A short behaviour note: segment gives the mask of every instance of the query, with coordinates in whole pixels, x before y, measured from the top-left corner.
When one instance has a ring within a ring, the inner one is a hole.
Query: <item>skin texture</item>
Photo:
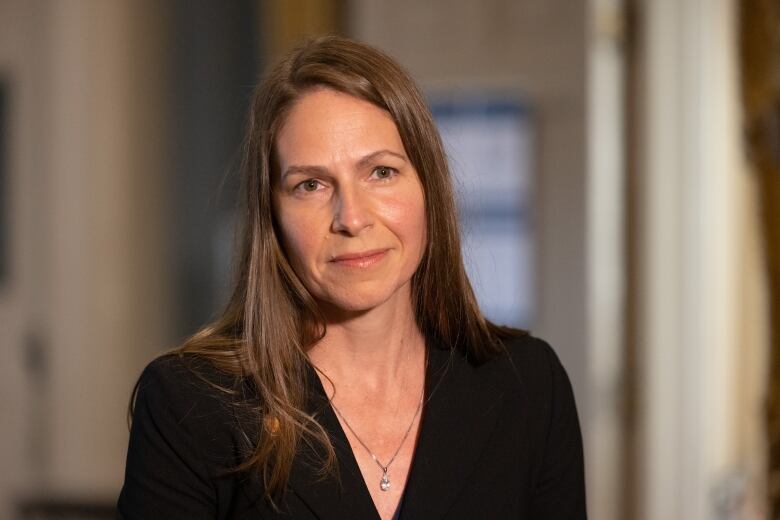
[[[322,87],[308,93],[295,103],[278,133],[276,148],[280,172],[274,196],[275,210],[285,251],[297,275],[320,305],[327,321],[327,335],[307,352],[332,402],[380,461],[387,463],[400,444],[400,451],[390,467],[391,489],[384,492],[378,489],[382,471],[339,417],[380,517],[391,518],[401,496],[413,456],[420,416],[412,420],[419,404],[425,379],[425,341],[416,325],[411,302],[411,279],[418,266],[426,246],[425,200],[418,174],[409,160],[391,115],[371,103]],[[401,443],[411,421],[410,435]]]
[[[295,271],[316,299],[344,311],[365,311],[386,303],[393,298],[408,298],[410,279],[419,264],[425,246],[425,218],[423,192],[417,173],[408,159],[396,127],[389,114],[369,103],[331,90],[321,89],[306,95],[294,106],[278,136],[277,149],[281,172],[281,183],[276,193],[276,207],[286,249]],[[353,259],[339,257],[376,251],[377,256]]]

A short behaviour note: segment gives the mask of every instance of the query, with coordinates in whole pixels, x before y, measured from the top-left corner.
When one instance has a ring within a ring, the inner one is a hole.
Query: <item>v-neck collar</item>
[[[462,353],[433,344],[428,347],[428,362],[425,383],[425,401],[421,415],[418,438],[404,492],[401,499],[400,520],[440,518],[447,512],[478,460],[484,444],[492,431],[500,409],[501,391],[476,373],[478,369],[470,364]],[[317,473],[324,456],[320,447],[303,445],[294,462],[289,482],[291,490],[303,501],[317,518],[356,518],[376,520],[380,518],[346,435],[328,400],[322,384],[313,367],[308,367],[309,397],[307,411],[313,414],[329,435],[336,454],[339,479]]]
[[[320,470],[325,451],[319,446],[302,445],[299,453],[294,462],[290,478],[290,488],[312,511],[319,518],[351,518],[380,519],[378,512],[371,498],[349,442],[330,404],[322,384],[313,367],[309,364],[307,376],[309,395],[307,411],[313,415],[329,435],[336,455],[336,478],[331,475],[322,476]]]

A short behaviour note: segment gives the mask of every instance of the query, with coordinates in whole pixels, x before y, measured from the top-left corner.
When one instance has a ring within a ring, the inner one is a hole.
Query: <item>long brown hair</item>
[[[442,143],[427,106],[409,75],[389,56],[368,45],[341,37],[327,36],[307,42],[282,59],[255,90],[243,149],[243,224],[235,285],[229,302],[219,319],[198,332],[176,351],[180,354],[193,354],[209,360],[225,372],[252,379],[261,400],[254,412],[260,433],[253,451],[240,468],[260,471],[267,498],[273,502],[285,489],[295,455],[301,442],[318,444],[325,449],[324,471],[332,467],[336,458],[327,433],[305,409],[307,394],[307,349],[325,334],[325,325],[316,302],[295,274],[281,246],[272,204],[272,192],[279,173],[275,158],[275,138],[290,109],[300,97],[315,88],[328,88],[366,100],[388,112],[397,126],[402,142],[422,182],[426,207],[427,247],[410,285],[417,324],[427,341],[462,350],[474,363],[482,362],[502,351],[500,339],[516,332],[487,322],[480,311],[463,266],[452,182]]]

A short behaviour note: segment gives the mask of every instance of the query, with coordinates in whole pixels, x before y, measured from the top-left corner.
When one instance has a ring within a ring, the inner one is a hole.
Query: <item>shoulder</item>
[[[516,389],[514,403],[522,405],[514,410],[524,409],[527,422],[526,427],[536,449],[531,457],[535,484],[530,516],[534,518],[586,518],[583,445],[574,393],[568,376],[554,349],[544,340],[529,336],[505,342],[507,353],[506,358],[517,375],[510,387]]]
[[[202,393],[212,393],[209,389],[213,389],[215,385],[224,387],[233,385],[237,378],[219,370],[214,364],[201,356],[185,353],[168,353],[160,356],[148,363],[142,372],[138,382],[138,391],[157,392],[175,389],[179,391]]]
[[[213,408],[224,402],[229,392],[225,391],[235,386],[229,375],[220,372],[208,361],[193,355],[181,354],[166,354],[155,359],[146,366],[138,380],[136,392],[136,406],[139,401],[159,409],[164,409],[177,415],[186,414],[190,408]]]
[[[533,473],[534,489],[530,516],[534,518],[585,518],[584,466],[582,438],[575,398],[569,378],[553,347],[542,339],[529,335],[523,335],[504,341],[505,353],[487,363],[494,364],[494,378],[504,389],[505,410],[523,432],[523,436],[532,448],[529,457]]]
[[[547,341],[529,334],[522,334],[503,341],[504,352],[486,363],[482,368],[493,384],[502,388],[505,400],[510,410],[524,410],[535,425],[541,428],[540,433],[549,434],[549,428],[555,427],[564,419],[572,429],[572,434],[577,436],[578,425],[576,401],[570,379],[555,350]]]
[[[203,451],[215,456],[214,462],[224,463],[233,458],[232,450],[225,450],[225,446],[235,446],[235,440],[240,437],[237,433],[241,429],[238,421],[237,410],[240,403],[254,403],[242,379],[220,371],[208,360],[192,354],[167,354],[153,360],[146,366],[138,380],[133,409],[133,423],[143,423],[151,423],[164,434],[182,439]]]
[[[251,421],[239,421],[238,405],[242,397],[241,380],[219,370],[209,360],[190,354],[162,355],[148,364],[141,374],[136,387],[124,482],[118,503],[118,510],[123,518],[215,518],[219,508],[232,503],[236,488],[232,471],[243,461],[247,450],[251,448],[250,434]]]
[[[527,332],[519,331],[514,335],[506,339],[502,340],[502,344],[507,354],[512,361],[534,366],[541,364],[548,364],[558,359],[553,347],[546,341]]]
[[[554,348],[546,341],[529,333],[522,331],[518,331],[511,336],[503,339],[501,343],[503,351],[485,364],[484,369],[493,373],[502,384],[513,386],[520,385],[527,388],[551,390],[553,386],[569,385],[569,378]]]

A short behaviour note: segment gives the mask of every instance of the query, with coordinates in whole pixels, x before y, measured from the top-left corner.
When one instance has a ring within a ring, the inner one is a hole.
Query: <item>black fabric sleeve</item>
[[[587,518],[586,507],[583,450],[582,439],[572,387],[565,370],[552,348],[543,341],[547,354],[549,377],[549,420],[542,464],[534,492],[531,518],[555,520],[579,520]]]
[[[191,385],[183,380],[183,367],[171,358],[159,358],[147,366],[139,380],[127,457],[125,480],[118,502],[119,518],[130,520],[143,519],[185,519],[192,520],[216,518],[216,492],[198,441],[184,426],[188,414],[201,413],[197,408],[199,400]]]

